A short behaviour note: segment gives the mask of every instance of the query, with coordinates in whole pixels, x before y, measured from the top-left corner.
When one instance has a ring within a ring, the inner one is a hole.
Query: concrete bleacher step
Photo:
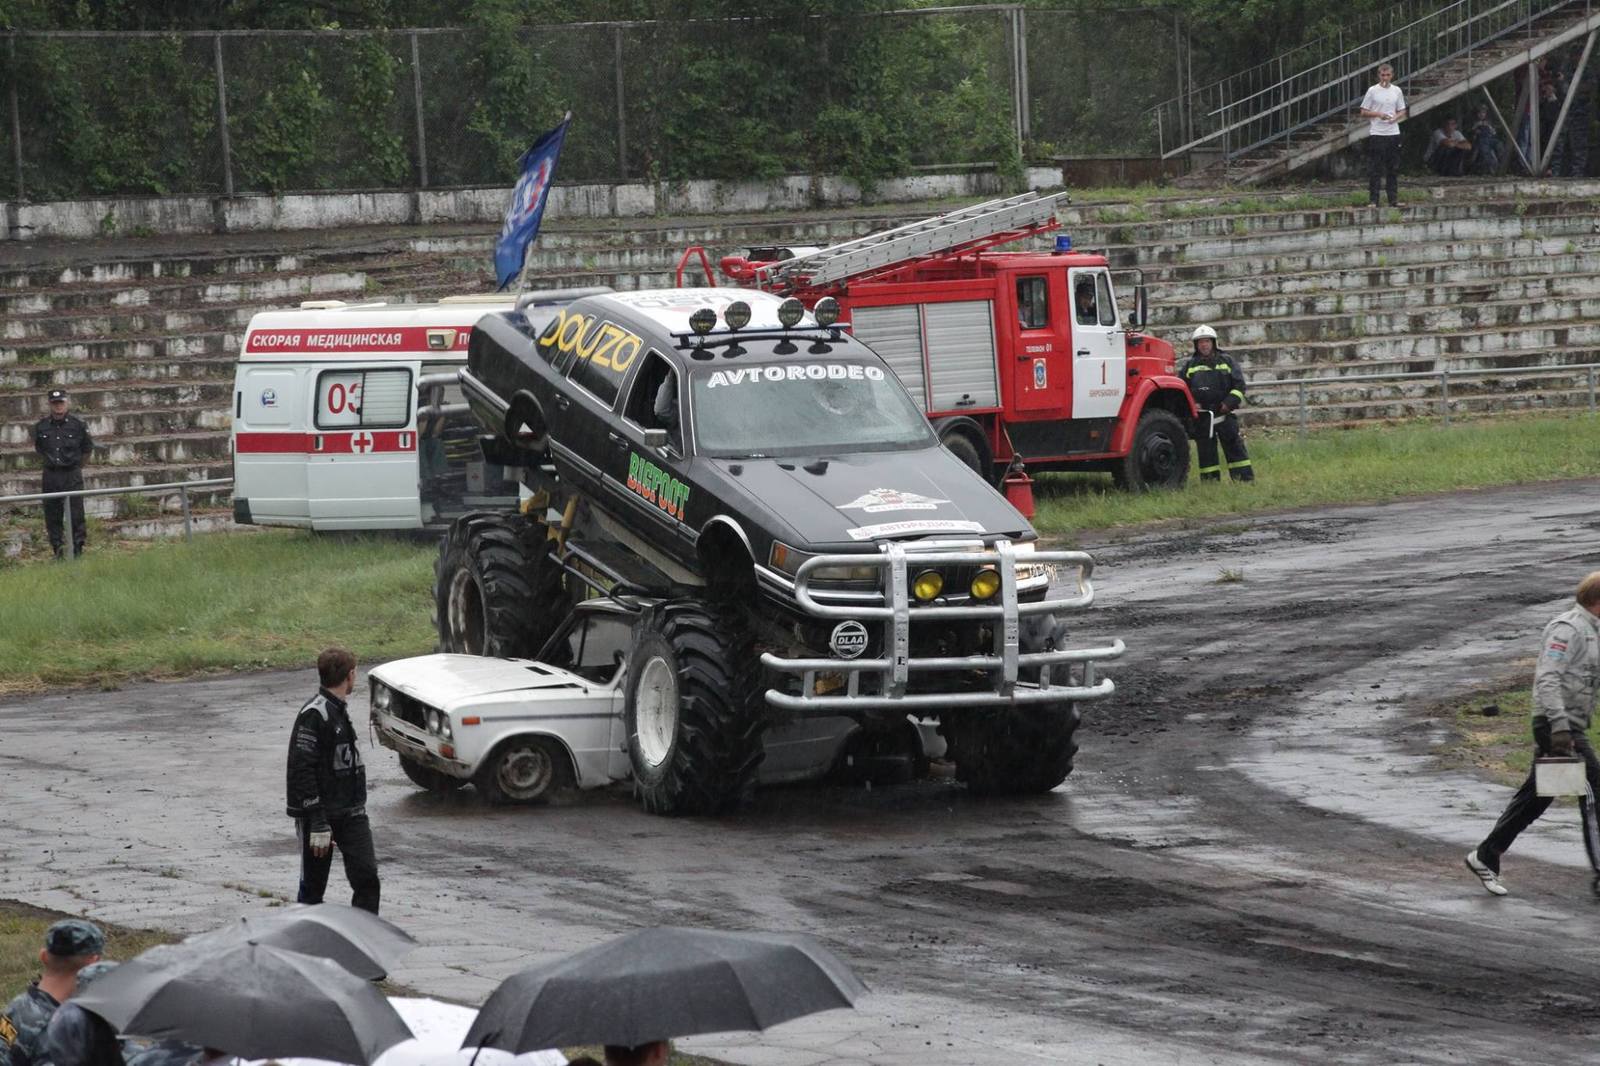
[[[152,335],[21,345],[0,345],[0,367],[12,365],[31,367],[68,362],[83,362],[143,360],[168,360],[236,353],[241,342],[243,330],[210,332],[180,336]]]
[[[1449,410],[1452,418],[1465,418],[1494,414],[1581,413],[1590,408],[1590,396],[1586,389],[1534,387],[1518,390],[1499,389],[1493,392],[1457,395],[1456,383],[1452,382]],[[1306,424],[1312,426],[1370,424],[1374,421],[1441,417],[1441,403],[1436,394],[1374,399],[1317,400],[1306,412]],[[1301,413],[1297,406],[1250,408],[1250,418],[1256,425],[1289,428],[1301,423]]]
[[[61,362],[0,366],[0,393],[23,393],[37,400],[44,390],[56,386],[77,390],[89,386],[113,387],[121,381],[174,381],[197,379],[233,381],[237,353],[230,352],[222,355],[172,360],[109,360],[91,363]]]
[[[1396,336],[1428,336],[1439,338],[1494,328],[1512,338],[1518,330],[1600,317],[1600,295],[1579,296],[1552,296],[1532,302],[1522,299],[1494,301],[1455,302],[1440,306],[1399,303],[1395,306],[1289,316],[1279,315],[1237,319],[1213,318],[1210,323],[1228,338],[1228,344],[1236,350],[1263,344],[1293,344],[1342,337],[1365,340],[1376,345]]]
[[[160,436],[210,432],[229,429],[228,394],[224,394],[218,403],[204,405],[182,402],[167,406],[120,406],[113,410],[78,409],[75,413],[84,421],[99,448],[110,448],[108,462],[130,462],[133,455],[118,457],[114,449],[125,443]],[[35,419],[0,422],[0,456],[19,451],[31,456],[33,450],[32,429]]]
[[[208,380],[149,381],[118,379],[106,386],[75,387],[72,391],[73,412],[87,421],[101,414],[119,415],[130,411],[186,407],[197,410],[225,409],[232,400],[232,379],[220,377]],[[25,391],[0,391],[0,441],[7,441],[15,427],[9,424],[14,420],[25,429],[46,414],[38,390]]]
[[[199,429],[168,430],[152,427],[145,433],[134,435],[115,434],[91,425],[91,433],[99,438],[91,465],[110,470],[119,466],[227,462],[230,455],[230,441],[225,425],[211,425]],[[30,444],[7,444],[0,447],[0,470],[16,471],[35,467],[36,456]],[[210,418],[218,422],[226,416],[220,412],[210,412]]]
[[[1479,359],[1490,356],[1520,356],[1600,347],[1600,321],[1575,321],[1561,324],[1519,327],[1509,330],[1496,328],[1458,331],[1447,334],[1404,335],[1326,339],[1267,345],[1229,345],[1229,351],[1240,356],[1249,372],[1271,371],[1281,375],[1281,368],[1339,365],[1357,363],[1376,366],[1388,363],[1449,359]]]

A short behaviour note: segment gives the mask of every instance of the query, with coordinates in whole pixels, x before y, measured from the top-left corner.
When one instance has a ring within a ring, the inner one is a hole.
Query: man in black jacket
[[[365,771],[345,703],[356,682],[356,664],[352,653],[338,647],[326,649],[318,658],[319,692],[300,709],[290,737],[287,767],[287,813],[296,821],[301,847],[301,873],[298,896],[299,903],[314,904],[322,902],[331,865],[333,845],[338,845],[353,892],[351,905],[378,913],[380,890],[372,833],[364,807],[366,799]]]
[[[36,423],[33,434],[35,450],[41,455],[44,465],[41,492],[48,493],[82,490],[83,486],[82,463],[93,445],[85,423],[68,412],[68,400],[65,391],[57,389],[48,393],[50,414]],[[43,500],[48,539],[57,558],[62,558],[65,540],[63,527],[63,498]],[[73,554],[82,555],[86,542],[83,497],[70,497]]]
[[[1208,325],[1201,325],[1192,334],[1193,352],[1182,368],[1181,373],[1202,413],[1195,427],[1200,477],[1204,480],[1220,480],[1221,467],[1218,456],[1218,444],[1220,440],[1230,478],[1242,482],[1254,481],[1253,468],[1246,449],[1235,411],[1245,398],[1245,378],[1236,361],[1216,347],[1217,333]]]

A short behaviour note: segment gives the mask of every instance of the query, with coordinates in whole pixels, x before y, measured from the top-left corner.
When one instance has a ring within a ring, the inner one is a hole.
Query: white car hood
[[[565,671],[530,660],[493,658],[459,654],[440,653],[403,659],[384,664],[370,671],[370,677],[432,706],[444,707],[498,693],[521,692],[537,699],[537,690],[548,690],[551,696],[569,696],[574,688],[594,687],[583,679]]]

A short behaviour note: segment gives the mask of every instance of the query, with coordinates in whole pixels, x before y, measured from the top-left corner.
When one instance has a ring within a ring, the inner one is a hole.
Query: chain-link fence
[[[799,173],[840,173],[869,180],[931,167],[982,163],[1004,166],[1057,153],[1146,153],[1155,143],[1139,115],[1177,91],[1179,26],[1162,11],[1042,11],[1006,4],[850,16],[580,24],[503,30],[243,31],[166,33],[10,32],[0,55],[9,121],[0,121],[0,197],[38,201],[110,194],[231,193],[510,184],[519,153],[568,109],[575,115],[559,168],[563,182],[769,177]]]

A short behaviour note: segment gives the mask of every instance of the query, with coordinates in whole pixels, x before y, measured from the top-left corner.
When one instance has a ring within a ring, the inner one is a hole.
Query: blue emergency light
[[[1055,238],[1055,252],[1059,254],[1072,251],[1072,240],[1069,234],[1058,234]]]

